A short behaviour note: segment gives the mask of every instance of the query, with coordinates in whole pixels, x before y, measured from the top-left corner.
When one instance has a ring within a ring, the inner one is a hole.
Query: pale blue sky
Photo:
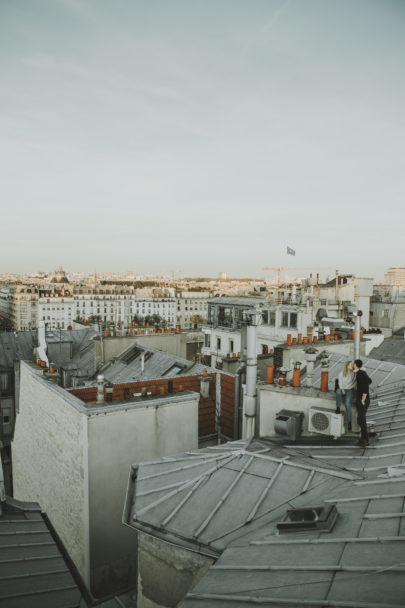
[[[381,279],[386,267],[405,265],[403,239],[405,208],[405,0],[0,0],[0,157],[2,220],[0,247],[0,272],[48,269],[61,264],[68,270],[109,270],[160,273],[182,268],[183,274],[215,275],[222,270],[234,276],[261,276],[263,266],[327,267]],[[297,250],[297,257],[286,256],[286,244]]]

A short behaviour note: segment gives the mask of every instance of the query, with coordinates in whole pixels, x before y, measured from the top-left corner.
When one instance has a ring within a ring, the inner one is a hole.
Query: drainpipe
[[[100,322],[99,327],[100,340],[101,354],[101,366],[104,366],[105,362],[104,343],[103,336],[103,332],[102,325]]]
[[[247,322],[247,352],[246,375],[246,383],[244,405],[244,421],[243,438],[250,438],[254,436],[255,432],[257,393],[257,366],[256,339],[257,317],[260,313],[254,310],[244,312]]]
[[[239,414],[241,407],[241,393],[242,375],[246,369],[246,365],[244,361],[238,368],[236,372],[235,383],[234,413],[233,438],[235,440],[239,439],[239,422],[240,418]]]
[[[361,326],[361,318],[362,314],[363,314],[361,310],[358,310],[356,314],[355,321],[355,326],[354,347],[354,358],[355,360],[360,358],[360,348]]]

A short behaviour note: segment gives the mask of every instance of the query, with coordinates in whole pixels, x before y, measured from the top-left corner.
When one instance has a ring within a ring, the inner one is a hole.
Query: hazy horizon
[[[3,0],[0,7],[0,104],[3,228],[0,249],[0,272],[26,272],[59,267],[86,272],[133,269],[136,274],[168,274],[178,268],[183,276],[273,276],[262,267],[290,266],[300,268],[289,274],[316,272],[333,274],[335,270],[381,279],[388,267],[405,265],[400,249],[403,237],[405,178],[405,88],[403,74],[405,59],[405,3],[399,0],[371,0],[362,3],[349,0],[228,0],[118,1],[52,0]],[[295,257],[286,255],[287,244],[297,251]]]

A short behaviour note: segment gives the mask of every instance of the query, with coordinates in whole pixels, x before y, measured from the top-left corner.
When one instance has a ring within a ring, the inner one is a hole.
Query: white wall
[[[132,530],[121,523],[128,479],[128,473],[132,464],[182,452],[198,448],[198,403],[199,395],[195,393],[187,393],[183,395],[171,396],[169,401],[167,397],[148,402],[146,406],[141,404],[129,409],[114,410],[105,414],[91,415],[89,419],[89,468],[91,563],[94,588],[107,592],[109,588],[121,578],[123,586],[128,581],[136,582],[136,536]]]
[[[84,580],[88,582],[88,562],[86,554],[88,544],[87,517],[87,418],[71,405],[72,400],[79,401],[62,389],[48,382],[39,375],[38,370],[21,361],[20,410],[17,416],[14,439],[12,446],[14,497],[24,501],[37,501],[47,514]]]
[[[70,393],[44,379],[38,367],[21,362],[20,405],[12,447],[15,497],[21,500],[37,501],[47,514],[83,578],[96,596],[118,590],[136,582],[136,542],[133,532],[121,524],[128,474],[131,464],[198,448],[198,408],[199,394],[192,392],[176,393],[145,402],[128,402],[115,406],[86,406]]]
[[[331,391],[324,393],[316,389],[311,389],[304,387],[298,388],[294,388],[290,386],[280,387],[276,385],[258,385],[259,397],[259,436],[267,436],[271,437],[276,435],[274,427],[275,417],[277,413],[284,409],[305,413],[302,426],[302,436],[309,436],[314,435],[319,437],[319,434],[313,434],[308,432],[308,412],[311,407],[318,407],[327,408],[334,412],[336,407],[335,393]],[[353,405],[352,413],[353,431],[357,430],[355,408]],[[344,413],[344,405],[340,410]]]

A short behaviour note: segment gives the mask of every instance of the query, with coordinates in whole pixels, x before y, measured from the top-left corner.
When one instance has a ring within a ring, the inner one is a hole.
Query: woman
[[[353,371],[353,363],[350,361],[346,361],[344,367],[338,378],[338,387],[336,391],[336,413],[340,413],[340,409],[342,397],[344,397],[348,427],[348,431],[352,431],[351,404],[353,391],[356,386],[356,377]]]

